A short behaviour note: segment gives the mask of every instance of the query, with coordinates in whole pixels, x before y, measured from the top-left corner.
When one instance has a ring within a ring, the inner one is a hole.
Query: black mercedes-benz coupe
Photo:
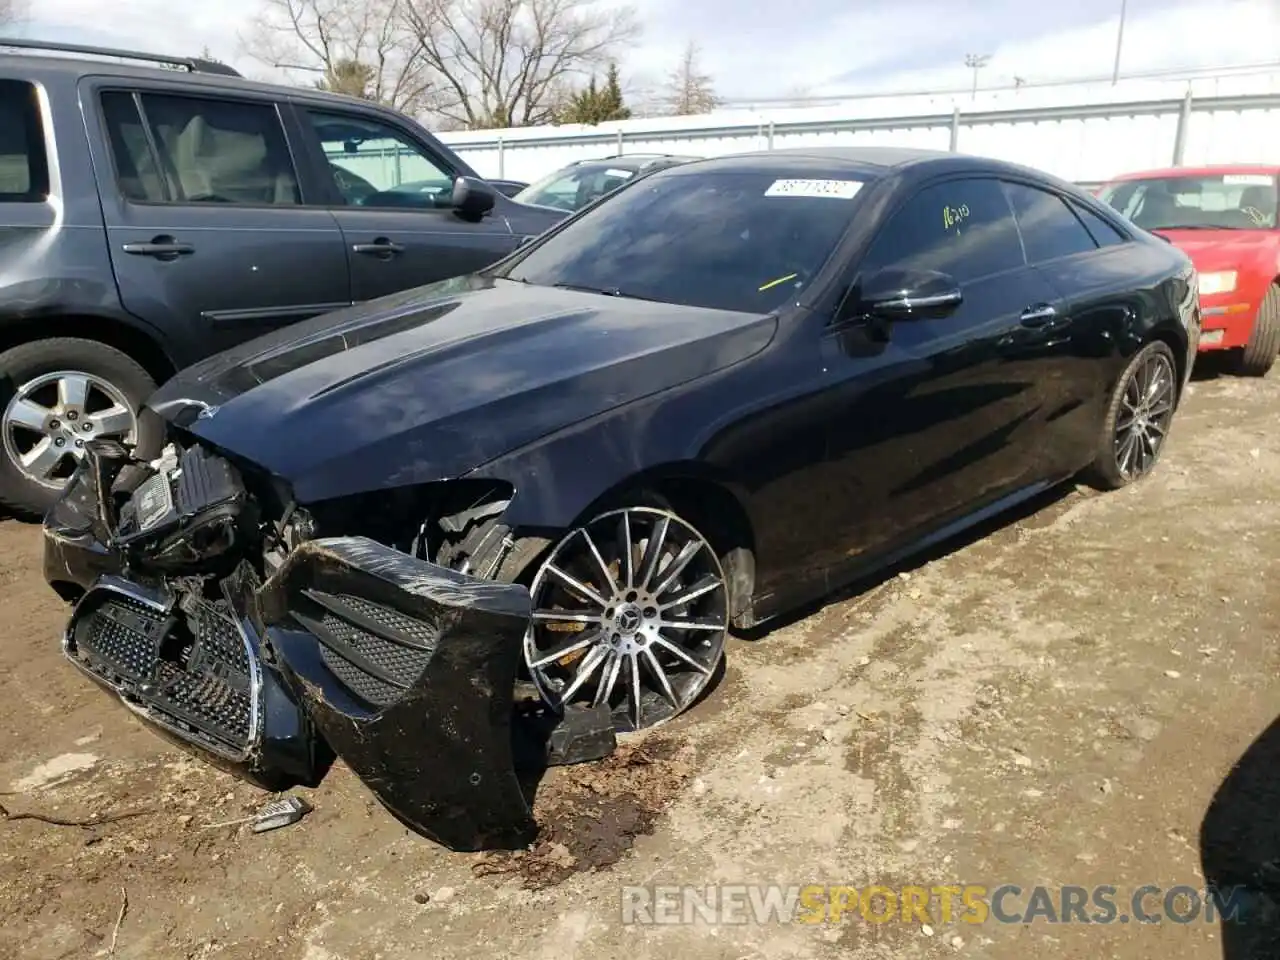
[[[404,822],[454,848],[524,844],[536,830],[514,766],[600,757],[621,734],[660,724],[695,703],[718,673],[730,625],[747,629],[1084,472],[1102,488],[1140,480],[1157,462],[1193,361],[1200,324],[1196,277],[1188,258],[1069,184],[1021,167],[952,154],[868,149],[779,151],[694,162],[640,177],[481,272],[365,303],[247,344],[188,369],[158,391],[148,406],[168,423],[169,446],[153,461],[110,441],[94,441],[70,488],[46,519],[46,579],[75,606],[64,640],[68,658],[162,730],[266,786],[316,781],[336,752]]]

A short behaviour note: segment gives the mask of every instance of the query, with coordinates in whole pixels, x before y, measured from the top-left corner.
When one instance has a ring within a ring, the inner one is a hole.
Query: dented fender
[[[331,747],[394,815],[413,829],[454,850],[523,847],[536,835],[536,825],[515,771],[512,740],[513,693],[531,607],[529,592],[522,586],[484,581],[426,562],[359,536],[308,541],[297,548],[259,590],[257,604],[269,647]]]

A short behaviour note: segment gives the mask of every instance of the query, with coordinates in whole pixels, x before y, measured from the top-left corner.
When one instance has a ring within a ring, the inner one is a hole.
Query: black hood
[[[640,398],[699,378],[749,357],[767,345],[777,327],[773,318],[468,277],[415,289],[296,325],[213,357],[178,374],[151,397],[150,408],[216,447],[256,464],[289,482],[302,502],[458,476],[551,433]]]

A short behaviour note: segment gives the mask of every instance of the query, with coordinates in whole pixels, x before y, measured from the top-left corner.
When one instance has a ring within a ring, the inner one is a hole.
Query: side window
[[[375,208],[429,208],[449,205],[454,176],[416,142],[398,130],[379,121],[345,114],[308,111],[310,122],[321,143],[324,155],[338,191],[347,205]]]
[[[121,92],[107,92],[102,95],[101,104],[116,173],[117,184],[123,196],[131,201],[161,203],[169,199],[157,159],[151,149],[132,94]]]
[[[1098,248],[1092,237],[1062,198],[1050,192],[1022,184],[1006,182],[1004,186],[1015,215],[1029,263],[1036,264]]]
[[[297,178],[276,109],[271,105],[143,93],[139,99],[156,148],[153,152],[133,95],[126,93],[104,93],[102,103],[120,187],[127,199],[184,204],[209,203],[256,205],[298,205],[301,201]]]
[[[29,202],[40,202],[46,199],[49,187],[47,163],[40,114],[35,89],[30,83],[0,79],[0,203]]]
[[[1125,243],[1127,239],[1119,230],[1103,219],[1086,208],[1075,203],[1069,203],[1070,207],[1082,221],[1097,245],[1103,247]]]
[[[924,188],[891,217],[874,241],[862,264],[864,275],[883,269],[929,270],[947,273],[961,283],[991,275],[1024,265],[1022,251],[1009,205],[997,181],[993,179],[951,180]]]

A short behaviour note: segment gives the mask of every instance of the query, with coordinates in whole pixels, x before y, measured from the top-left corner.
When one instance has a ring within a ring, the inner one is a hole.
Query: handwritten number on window
[[[970,216],[970,210],[967,204],[962,204],[958,206],[950,206],[948,205],[943,207],[942,215],[944,230],[949,230],[960,225],[965,220]]]

